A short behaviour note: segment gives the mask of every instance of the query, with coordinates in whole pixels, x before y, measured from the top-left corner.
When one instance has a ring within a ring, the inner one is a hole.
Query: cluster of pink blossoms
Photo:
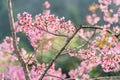
[[[5,53],[5,52],[8,53],[12,53],[14,50],[13,45],[13,41],[12,37],[10,37],[6,36],[2,43],[0,45],[0,54]],[[19,39],[18,40],[19,42]]]
[[[120,1],[118,0],[99,0],[97,1],[101,4],[107,5],[111,5],[113,2],[116,6],[120,5]]]
[[[74,32],[75,29],[73,25],[70,20],[66,21],[65,20],[64,16],[63,18],[58,18],[58,16],[52,15],[50,14],[49,9],[50,5],[48,1],[47,0],[44,4],[44,7],[47,9],[43,11],[43,14],[39,14],[34,17],[36,18],[32,18],[31,14],[30,14],[26,12],[23,13],[23,15],[18,14],[17,19],[18,17],[18,20],[15,25],[16,25],[17,32],[24,32],[25,34],[29,39],[31,43],[31,44],[36,51],[36,48],[40,45],[38,45],[41,40],[44,39],[48,39],[48,40],[55,37],[55,35],[70,35],[71,32]],[[45,45],[47,45],[51,43],[50,40],[48,44]]]
[[[86,17],[86,21],[91,25],[99,26],[96,24],[101,20],[102,20],[108,24],[104,24],[106,25],[101,26],[101,31],[100,29],[96,29],[95,35],[96,33],[97,35],[98,36],[94,36],[94,40],[90,40],[90,37],[87,37],[86,32],[85,32],[82,30],[79,31],[78,36],[81,36],[85,41],[91,41],[89,44],[87,47],[87,49],[81,49],[77,52],[75,52],[72,56],[76,56],[81,60],[83,60],[80,65],[77,69],[73,70],[70,71],[69,74],[72,79],[75,78],[73,79],[89,80],[89,78],[90,78],[88,74],[93,69],[91,68],[98,66],[99,64],[102,68],[104,72],[116,72],[120,70],[120,64],[119,66],[120,60],[120,48],[119,37],[115,36],[120,34],[120,29],[118,25],[117,27],[118,20],[119,22],[120,12],[120,8],[118,7],[117,10],[113,11],[115,10],[111,8],[110,5],[113,4],[114,6],[120,6],[120,0],[98,0],[99,4],[98,3],[100,11],[103,13],[103,18],[101,18],[95,14],[95,10],[92,14],[93,15],[89,15]],[[83,35],[84,33],[84,37]],[[83,64],[84,62],[84,66]],[[71,54],[70,55],[71,57]]]
[[[43,79],[44,80],[51,80],[49,79],[56,80],[61,80],[62,78],[62,80],[66,78],[66,75],[64,74],[62,74],[61,69],[60,67],[58,70],[55,70],[55,65],[52,65],[50,69],[48,71]],[[40,64],[36,66],[33,66],[30,72],[32,80],[38,80],[44,71],[44,70],[46,66],[45,64]]]
[[[99,17],[95,14],[91,14],[93,15],[88,15],[86,18],[87,22],[92,25],[96,24],[96,22],[97,24],[100,19],[100,17]]]
[[[69,74],[71,79],[76,79],[85,80],[89,80],[90,77],[89,74],[93,67],[94,67],[98,66],[101,62],[101,60],[99,56],[96,56],[96,52],[95,51],[87,50],[81,49],[83,50],[78,51],[77,55],[78,53],[77,57],[82,60],[82,61],[79,67],[78,68],[74,70],[70,70]]]
[[[74,27],[72,23],[70,22],[72,21],[67,21],[65,22],[64,18],[60,18],[60,19],[54,15],[45,15],[39,14],[35,16],[35,19],[32,19],[31,15],[29,13],[25,12],[24,12],[22,17],[19,13],[18,16],[18,21],[16,23],[17,32],[24,32],[29,39],[31,43],[31,44],[34,48],[35,49],[37,48],[40,40],[45,39],[50,39],[55,37],[54,34],[57,35],[61,35],[59,34],[64,35],[62,34],[66,35],[71,34],[69,33],[74,32]]]
[[[68,73],[70,77],[70,79],[73,79],[78,80],[76,79],[85,80],[89,80],[90,77],[89,74],[93,67],[95,67],[99,65],[101,66],[104,72],[115,72],[120,70],[120,64],[119,66],[120,60],[120,46],[119,37],[115,36],[120,34],[120,28],[115,25],[114,27],[113,25],[118,23],[120,15],[120,8],[119,8],[115,11],[109,7],[112,4],[116,5],[114,6],[119,6],[120,4],[120,0],[98,0],[99,4],[99,8],[103,14],[103,18],[101,18],[94,12],[86,17],[87,22],[91,25],[96,25],[99,21],[103,19],[107,24],[103,25],[101,30],[96,30],[95,34],[98,34],[94,38],[85,49],[79,49],[81,50],[75,52],[70,49],[67,50],[70,56],[74,56],[81,60],[83,60],[82,61],[78,67],[78,68],[74,70],[70,70]],[[32,15],[26,12],[25,11],[22,15],[20,14],[17,15],[18,20],[15,24],[16,28],[16,32],[21,32],[25,33],[34,49],[35,51],[38,48],[41,41],[46,39],[48,41],[43,47],[43,49],[48,51],[52,45],[51,40],[51,39],[56,37],[57,36],[62,36],[67,37],[76,30],[75,29],[74,25],[72,24],[70,20],[66,21],[65,21],[64,17],[62,18],[58,18],[57,16],[53,15],[50,14],[50,5],[48,1],[47,1],[43,4],[46,9],[47,10],[44,10],[42,14],[39,14],[34,17],[36,18],[32,18]],[[21,67],[17,65],[12,65],[18,60],[13,52],[14,51],[13,44],[13,39],[10,37],[6,37],[0,45],[0,57],[2,61],[0,64],[1,67],[6,68],[0,74],[0,78],[1,80],[5,79],[14,80],[25,80],[24,72],[23,71],[22,67]],[[60,67],[58,70],[55,70],[55,65],[52,65],[48,71],[43,79],[44,80],[62,80],[66,78],[66,75],[62,74],[62,71]],[[33,65],[31,69],[30,70],[30,75],[32,79],[33,80],[38,80],[41,76],[46,68],[47,65],[37,63],[37,65]],[[83,39],[83,40],[87,41],[91,38],[94,33],[93,31],[89,32],[85,32],[82,28],[75,37],[80,37],[80,35]],[[22,48],[20,51],[23,58],[26,63],[29,59],[30,55]],[[32,64],[34,58],[32,58],[29,62],[28,64]],[[110,28],[112,25],[113,27],[112,29]],[[9,53],[13,53],[14,54],[9,54]],[[19,38],[18,41],[16,42],[19,42]],[[9,62],[6,64],[4,63]]]
[[[20,14],[17,15],[18,20],[15,24],[16,28],[16,33],[21,32],[25,33],[25,34],[28,38],[29,39],[31,44],[36,51],[39,46],[40,42],[40,41],[46,39],[48,40],[47,45],[46,43],[43,47],[44,50],[49,50],[52,44],[50,40],[52,38],[53,38],[58,35],[62,35],[66,37],[70,35],[74,32],[75,29],[73,25],[69,19],[69,21],[65,21],[64,17],[62,18],[58,18],[57,16],[53,15],[51,15],[48,8],[50,7],[49,1],[48,3],[47,0],[44,4],[44,7],[47,9],[43,11],[43,14],[37,14],[33,20],[32,15],[26,12],[25,11],[22,15]],[[8,63],[9,61],[9,64],[4,64],[3,66],[1,62],[0,64],[6,69],[4,71],[0,73],[0,78],[1,80],[5,79],[14,80],[25,80],[25,77],[24,72],[21,66],[17,65],[14,65],[18,60],[16,56],[13,51],[14,51],[13,45],[13,41],[11,37],[6,37],[3,42],[3,43],[0,44],[0,53],[1,61],[4,56],[3,62]],[[65,79],[66,77],[66,75],[62,74],[62,71],[60,67],[58,70],[55,70],[55,66],[53,64],[48,71],[48,72],[45,76],[43,80],[50,80],[50,79],[54,80],[58,80]],[[32,80],[38,80],[45,69],[47,67],[44,65],[40,65],[42,64],[37,63],[37,66],[32,66],[32,70],[31,68],[30,73]],[[27,54],[26,50],[23,48],[21,48],[20,51],[21,55],[23,58],[26,64],[33,64],[31,63],[35,60],[31,60],[37,58],[32,58],[30,61],[29,60],[29,59],[31,56],[31,54]],[[30,62],[28,63],[27,63],[28,61]],[[19,40],[18,38],[18,40],[17,43]],[[12,54],[9,54],[10,53]]]
[[[0,70],[0,80],[5,80],[3,79],[12,80],[16,79],[19,80],[25,80],[25,78],[23,70],[21,66],[14,65],[15,63],[16,61],[17,63],[18,58],[17,60],[16,54],[14,54],[13,40],[12,37],[7,37],[9,36],[5,37],[3,41],[0,45],[0,65],[2,70]],[[17,38],[17,43],[19,43],[19,38]]]
[[[0,80],[5,80],[3,79],[11,80],[15,80],[13,79],[18,80],[26,80],[25,77],[23,69],[19,64],[18,60],[15,54],[11,54],[7,52],[3,52],[5,53],[0,53],[0,56],[1,60],[0,65],[2,69],[2,72],[0,69]],[[52,65],[48,72],[44,78],[43,80],[50,80],[50,79],[54,80],[58,80],[65,79],[66,77],[66,76],[64,73],[63,75],[60,67],[58,70],[55,70],[55,65]],[[29,74],[30,72],[31,78],[33,80],[37,80],[39,79],[41,75],[44,71],[47,65],[43,64],[42,65],[39,63],[37,63],[37,66],[34,66],[33,64],[32,69],[31,67]],[[25,61],[26,63],[29,59],[29,57],[30,55],[26,53],[28,52],[24,51],[26,50],[22,48],[21,50],[21,54],[23,58]],[[33,61],[35,60],[32,60],[36,58],[32,58],[29,62],[28,64],[32,64]],[[16,61],[18,64],[15,65]],[[8,50],[10,48],[9,46]],[[13,53],[12,51],[11,53]]]
[[[119,19],[119,8],[116,13],[114,10],[114,9],[109,8],[109,7],[112,3],[116,5],[117,6],[119,6],[120,5],[120,1],[118,0],[99,0],[101,12],[103,12],[104,16],[103,18],[105,22],[107,22],[111,24],[116,23],[118,23]]]

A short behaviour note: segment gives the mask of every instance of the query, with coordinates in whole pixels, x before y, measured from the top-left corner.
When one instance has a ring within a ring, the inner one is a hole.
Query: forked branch
[[[52,59],[50,63],[41,76],[39,80],[42,80],[47,72],[56,60],[65,49],[66,47],[74,37],[77,33],[82,27],[82,25],[80,25],[80,27],[74,32],[72,36],[67,39],[65,44],[63,46],[58,52],[54,58]]]
[[[28,67],[25,62],[20,53],[17,45],[17,38],[15,29],[14,20],[12,6],[12,1],[10,0],[8,0],[8,12],[10,24],[11,29],[12,33],[13,42],[13,46],[15,50],[16,56],[17,54],[17,57],[21,64],[23,68],[26,80],[31,80],[30,77],[30,76],[29,72]]]

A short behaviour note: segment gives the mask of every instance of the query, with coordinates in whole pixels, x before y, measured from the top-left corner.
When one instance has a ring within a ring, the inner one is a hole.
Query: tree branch
[[[48,74],[44,75],[47,76],[55,77],[61,80],[65,80],[62,78],[54,75]]]
[[[15,28],[13,15],[12,6],[12,1],[10,0],[8,0],[8,12],[10,24],[12,33],[13,42],[13,46],[15,50],[15,52],[17,56],[17,57],[21,64],[23,68],[26,80],[31,80],[30,77],[30,76],[29,72],[28,67],[25,62],[21,55],[20,54],[17,44],[17,41]]]
[[[69,37],[69,36],[62,34],[56,34],[44,29],[40,27],[37,27],[37,28],[42,30],[46,32],[55,36],[67,37]]]
[[[85,29],[90,29],[88,28],[93,29],[103,30],[103,27],[97,26],[85,25],[84,24],[82,28]],[[109,34],[113,35],[117,40],[115,41],[119,41],[120,40],[118,35],[117,35],[114,33],[109,29],[107,30],[106,30]]]
[[[80,25],[80,27],[74,32],[72,36],[67,39],[66,42],[63,46],[58,52],[54,58],[52,59],[50,63],[41,76],[39,80],[42,80],[49,69],[56,60],[65,49],[65,48],[74,37],[77,33],[82,27],[82,25]]]
[[[103,27],[97,26],[85,25],[84,24],[82,28],[86,28],[95,29],[103,30]],[[108,33],[112,34],[114,33],[110,30],[107,30]]]
[[[114,79],[120,79],[120,76],[107,76],[103,77],[92,78],[89,80],[99,80],[108,79],[106,80],[111,79],[109,80]]]

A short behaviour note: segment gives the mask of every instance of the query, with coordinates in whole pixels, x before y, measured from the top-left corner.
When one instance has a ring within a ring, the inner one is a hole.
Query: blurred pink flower
[[[91,14],[93,15],[88,15],[86,18],[86,20],[88,23],[92,25],[97,24],[100,19],[100,17],[99,17],[95,14]]]
[[[101,4],[100,3],[100,7],[101,11],[105,13],[108,12],[108,6]]]
[[[113,0],[113,2],[116,6],[120,5],[120,0]]]
[[[99,3],[107,5],[110,5],[112,1],[110,0],[98,0]]]
[[[47,1],[45,1],[43,5],[44,5],[45,8],[50,8],[50,3]]]
[[[9,66],[8,72],[6,74],[7,78],[11,80],[25,80],[24,72],[22,68],[23,67],[17,66]]]
[[[108,13],[105,13],[104,18],[103,16],[104,21],[111,23],[109,24],[118,23],[119,19],[119,18],[118,14],[113,14],[113,16],[109,16]]]
[[[119,32],[120,34],[120,29],[117,25],[116,27],[113,27],[113,31],[118,34]]]
[[[103,55],[102,61],[101,64],[102,67],[105,72],[114,72],[119,71],[120,67],[118,61],[119,63],[119,57],[113,53],[113,52],[109,50],[110,51],[104,54]]]

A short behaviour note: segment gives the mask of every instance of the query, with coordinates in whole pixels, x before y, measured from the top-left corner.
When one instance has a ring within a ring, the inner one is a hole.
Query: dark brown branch
[[[47,76],[55,77],[61,80],[65,80],[62,78],[54,75],[48,74],[44,75]]]
[[[92,78],[89,80],[99,80],[108,79],[112,80],[110,79],[120,79],[120,76],[107,76],[103,77]]]
[[[40,27],[37,27],[37,28],[42,30],[46,32],[55,36],[65,37],[69,37],[67,35],[61,34],[56,34],[44,29]]]
[[[103,27],[97,26],[85,25],[84,24],[82,28],[85,29],[90,29],[88,28],[93,29],[103,30]],[[120,40],[118,35],[117,35],[109,29],[107,30],[106,31],[117,39],[116,41],[119,41]]]
[[[86,27],[84,24],[82,28],[84,29],[85,28],[96,29],[103,30],[103,27],[97,26],[86,25]],[[108,33],[112,34],[114,33],[110,30],[107,30]]]
[[[80,25],[80,27],[74,32],[72,36],[67,39],[65,44],[63,46],[58,52],[54,58],[52,59],[50,63],[41,76],[39,80],[42,80],[49,69],[60,55],[65,49],[66,47],[69,43],[74,37],[77,33],[82,27],[82,25]]]
[[[25,62],[21,55],[20,54],[17,44],[17,41],[15,28],[13,15],[12,6],[12,1],[10,0],[8,0],[8,12],[10,24],[12,33],[13,43],[13,44],[15,51],[16,54],[18,59],[20,62],[23,68],[26,80],[31,80],[30,77],[30,76],[29,72],[28,67]]]

